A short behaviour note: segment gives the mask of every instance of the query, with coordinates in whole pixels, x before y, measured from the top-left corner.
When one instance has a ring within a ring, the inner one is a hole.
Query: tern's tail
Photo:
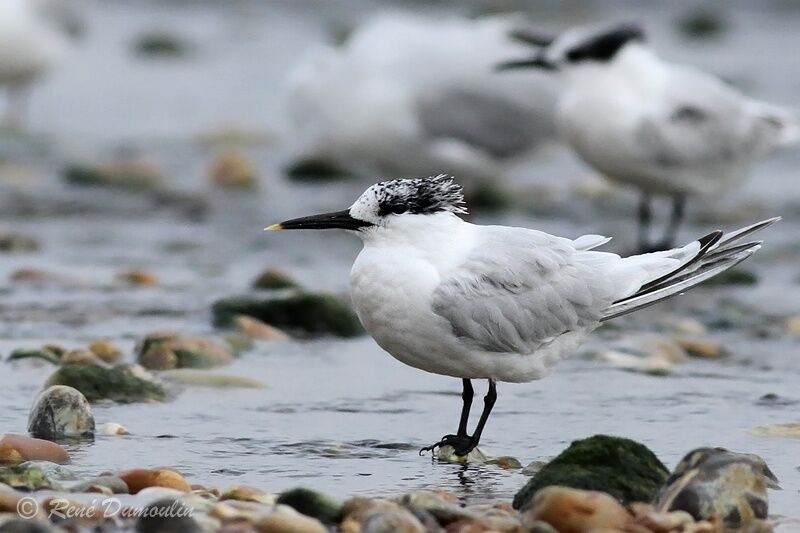
[[[760,248],[762,241],[751,241],[740,243],[742,239],[778,221],[781,217],[776,217],[724,234],[720,231],[714,232],[696,241],[701,245],[698,253],[667,274],[663,274],[641,286],[637,292],[615,302],[605,310],[602,321],[617,317],[651,305],[680,293],[734,266],[748,258]]]

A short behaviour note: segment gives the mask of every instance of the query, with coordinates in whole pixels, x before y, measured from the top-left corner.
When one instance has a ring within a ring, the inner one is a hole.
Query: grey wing
[[[552,136],[554,128],[551,118],[537,112],[530,108],[496,96],[460,89],[454,89],[443,93],[435,99],[427,99],[420,102],[418,108],[418,117],[427,136],[457,139],[498,158],[512,157],[530,149],[538,143]]]
[[[767,121],[753,115],[744,97],[734,88],[706,74],[688,69],[677,69],[673,74],[664,105],[646,116],[640,123],[637,137],[649,160],[661,167],[696,165],[716,165],[727,164],[748,156],[758,148],[774,127]]]
[[[532,353],[562,334],[591,326],[597,322],[603,311],[613,300],[613,288],[610,281],[599,275],[587,266],[573,260],[575,250],[570,241],[535,232],[509,228],[494,228],[492,236],[472,253],[455,273],[443,281],[435,291],[432,305],[434,312],[448,321],[454,334],[469,345],[485,351],[504,353]]]

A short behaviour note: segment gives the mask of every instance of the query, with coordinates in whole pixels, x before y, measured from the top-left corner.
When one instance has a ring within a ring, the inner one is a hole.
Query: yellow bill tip
[[[282,225],[279,223],[275,223],[263,229],[266,231],[276,231],[284,229]]]

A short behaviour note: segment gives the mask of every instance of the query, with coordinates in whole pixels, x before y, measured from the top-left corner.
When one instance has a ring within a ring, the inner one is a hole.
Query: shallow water
[[[284,268],[310,287],[346,293],[347,272],[359,246],[353,238],[335,234],[262,234],[261,227],[285,217],[346,206],[364,184],[292,185],[279,174],[283,159],[278,94],[279,80],[304,46],[323,38],[331,25],[358,19],[368,8],[356,2],[344,2],[334,11],[320,11],[321,2],[239,3],[226,10],[212,3],[102,3],[93,12],[90,34],[67,64],[36,91],[31,112],[32,135],[3,134],[0,139],[2,228],[38,236],[42,252],[2,256],[0,281],[20,267],[42,268],[81,280],[77,289],[0,285],[0,352],[50,342],[77,347],[97,337],[110,337],[131,351],[136,339],[157,328],[213,335],[208,306],[217,297],[246,291],[251,280],[266,267]],[[100,405],[94,408],[98,422],[117,421],[133,432],[129,437],[103,437],[72,449],[74,470],[84,476],[128,467],[169,466],[182,471],[191,481],[219,486],[247,483],[274,491],[305,484],[336,494],[395,494],[420,487],[442,487],[472,501],[511,497],[527,480],[521,473],[487,465],[460,467],[417,456],[417,449],[454,430],[460,406],[459,381],[421,373],[393,361],[367,338],[260,345],[222,372],[263,380],[266,389],[226,391],[187,388],[172,402],[155,405]],[[664,313],[713,318],[726,301],[751,303],[754,326],[711,331],[733,354],[725,360],[691,360],[664,378],[632,373],[580,358],[564,362],[550,378],[526,385],[500,385],[498,402],[482,443],[490,454],[517,456],[523,463],[555,455],[572,440],[600,432],[622,435],[647,443],[669,467],[691,448],[712,445],[763,455],[785,489],[770,495],[772,513],[795,515],[800,496],[800,439],[760,438],[747,433],[754,426],[797,421],[800,411],[798,344],[773,320],[774,332],[762,339],[766,314],[782,317],[800,312],[799,198],[795,194],[798,154],[783,154],[758,167],[745,190],[704,211],[695,204],[686,237],[724,222],[726,226],[784,213],[785,221],[763,234],[769,245],[749,263],[761,281],[754,287],[701,289],[619,324],[624,331],[654,328]],[[729,34],[704,45],[681,43],[672,31],[672,16],[610,2],[541,11],[541,20],[566,23],[625,14],[645,17],[668,56],[688,60],[740,81],[754,94],[800,107],[800,60],[784,51],[795,47],[800,11],[778,3],[757,11],[745,6],[731,17]],[[168,201],[143,195],[66,188],[56,174],[65,160],[106,156],[119,146],[139,151],[169,172],[177,196]],[[623,191],[608,203],[567,200],[549,213],[478,214],[479,222],[514,223],[569,235],[592,232],[622,235],[629,234],[633,197]],[[211,192],[204,177],[214,151],[196,138],[228,128],[249,133],[248,153],[262,173],[262,190],[258,195]],[[30,402],[52,369],[7,365],[0,373],[0,430],[24,433]],[[132,37],[151,25],[177,31],[194,45],[187,59],[147,61],[132,58],[127,49]],[[589,173],[561,149],[544,150],[533,166],[514,173],[523,188],[531,176],[562,193]],[[158,288],[129,289],[114,284],[114,273],[129,267],[147,268],[163,281]],[[607,329],[592,339],[592,347],[603,346],[620,333]],[[773,405],[758,401],[770,392],[786,400]]]

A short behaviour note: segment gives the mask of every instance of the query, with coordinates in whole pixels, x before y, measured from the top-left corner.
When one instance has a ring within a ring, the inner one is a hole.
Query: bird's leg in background
[[[462,379],[463,386],[462,397],[463,404],[460,421],[457,433],[458,436],[467,435],[467,426],[471,407],[474,395],[474,391],[470,379]]]
[[[684,218],[685,214],[686,196],[682,194],[673,195],[673,202],[671,216],[663,238],[659,245],[659,249],[669,249],[673,247],[677,237],[678,230]]]
[[[8,88],[7,110],[4,118],[5,126],[13,128],[19,127],[23,122],[27,113],[29,93],[29,88],[23,84],[13,84]]]
[[[641,252],[649,251],[650,247],[649,236],[652,219],[651,198],[648,193],[643,192],[640,198],[638,213],[638,247]]]
[[[467,452],[467,453],[476,447],[480,440],[482,432],[492,410],[497,398],[496,387],[496,383],[493,379],[489,379],[489,388],[484,400],[484,409],[471,439],[471,447]]]

